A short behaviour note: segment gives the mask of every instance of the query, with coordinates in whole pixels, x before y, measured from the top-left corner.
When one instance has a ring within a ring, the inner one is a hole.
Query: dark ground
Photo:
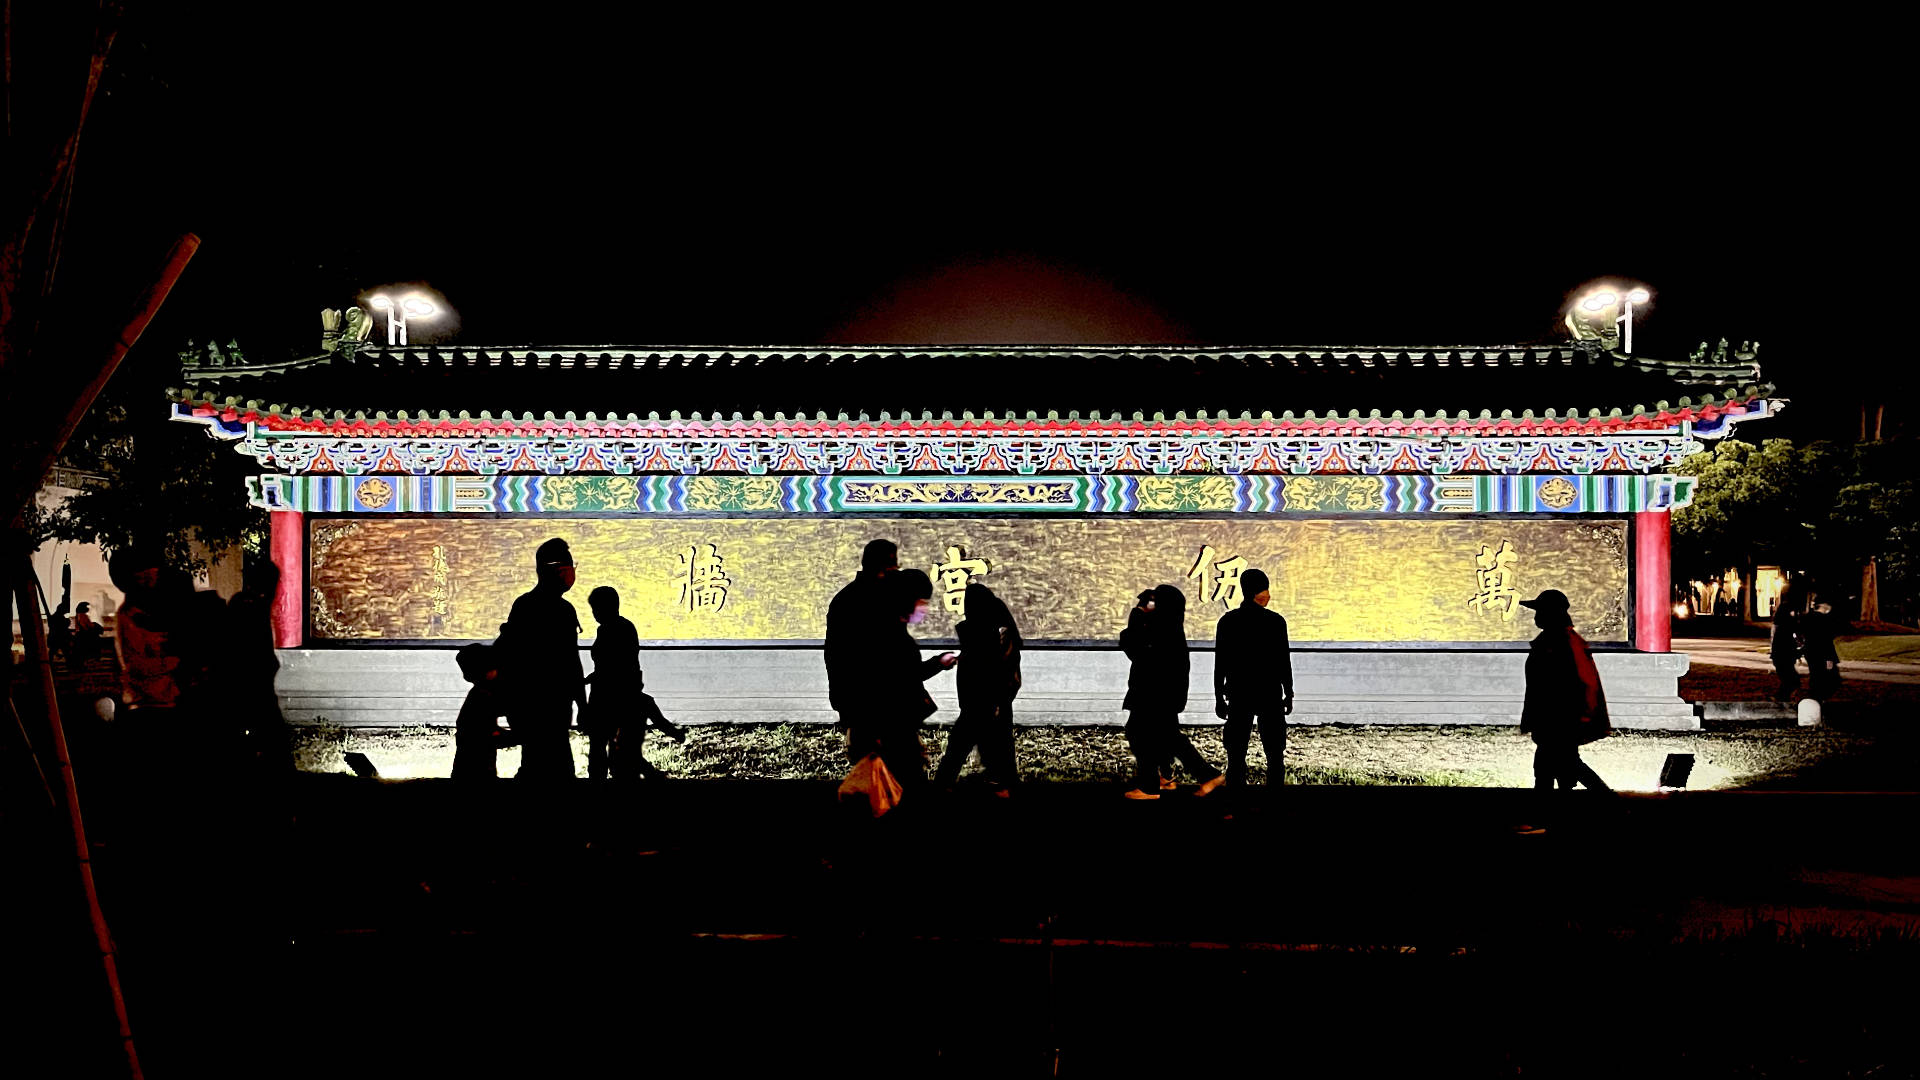
[[[1701,793],[1589,804],[1545,836],[1513,836],[1530,793],[1487,789],[1292,789],[1274,806],[1176,798],[1134,805],[1105,785],[1041,785],[1003,803],[973,791],[874,823],[841,819],[829,783],[704,781],[622,791],[578,782],[552,795],[505,783],[471,796],[442,781],[385,782],[303,775],[275,795],[172,782],[122,806],[94,805],[101,893],[118,938],[137,1040],[151,1076],[616,1075],[668,1068],[663,1075],[1050,1075],[1099,1077],[1149,1069],[1254,1069],[1303,1075],[1906,1076],[1920,1064],[1910,1026],[1920,904],[1907,900],[1837,901],[1809,883],[1835,871],[1910,882],[1920,870],[1909,832],[1920,797]],[[1701,921],[1702,906],[1751,910],[1758,928],[1724,931]],[[44,962],[72,943],[47,934],[15,942],[19,960]],[[56,1052],[59,1070],[14,1075],[89,1075],[58,1042],[24,1039],[15,1047]],[[1782,903],[1805,905],[1786,928],[1760,921]],[[29,1010],[28,1032],[58,1030]]]

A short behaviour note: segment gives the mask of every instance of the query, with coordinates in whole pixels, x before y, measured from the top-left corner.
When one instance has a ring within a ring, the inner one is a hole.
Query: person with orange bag
[[[1525,694],[1520,725],[1522,733],[1530,734],[1536,746],[1534,765],[1535,786],[1541,811],[1552,814],[1555,785],[1568,792],[1579,782],[1592,791],[1610,796],[1615,793],[1580,756],[1579,747],[1611,733],[1604,692],[1587,643],[1573,628],[1568,597],[1559,590],[1549,589],[1519,604],[1532,610],[1541,633],[1532,641],[1525,667]],[[1544,825],[1522,825],[1515,830],[1523,834],[1545,833]]]

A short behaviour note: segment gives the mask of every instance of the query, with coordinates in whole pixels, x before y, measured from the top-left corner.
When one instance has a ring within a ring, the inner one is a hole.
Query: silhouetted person
[[[1016,778],[1012,713],[1012,703],[1021,685],[1020,656],[1023,641],[1010,610],[986,585],[969,583],[965,592],[965,618],[955,629],[961,645],[961,658],[955,680],[961,709],[936,774],[936,782],[945,788],[955,783],[970,751],[978,745],[986,777],[996,795],[1005,797]]]
[[[890,573],[886,579],[883,611],[890,613],[891,625],[872,637],[871,651],[863,658],[855,685],[842,688],[842,715],[849,723],[849,758],[855,763],[870,753],[877,753],[903,787],[903,800],[926,785],[926,755],[918,734],[923,722],[937,710],[923,683],[956,663],[956,654],[948,652],[923,661],[919,644],[906,628],[925,619],[933,589],[925,572],[909,569]]]
[[[1789,585],[1782,595],[1774,613],[1769,646],[1769,656],[1778,678],[1778,687],[1774,696],[1776,701],[1790,702],[1800,689],[1800,681],[1795,662],[1802,651],[1801,598],[1796,587]]]
[[[1256,720],[1268,763],[1268,785],[1282,785],[1287,716],[1293,709],[1294,690],[1287,625],[1283,616],[1270,610],[1269,577],[1261,570],[1249,569],[1239,579],[1243,597],[1240,607],[1223,615],[1217,623],[1214,680],[1217,716],[1226,721],[1223,736],[1228,757],[1227,783],[1241,786],[1247,782],[1247,752]]]
[[[850,728],[849,705],[859,698],[867,655],[881,637],[890,636],[897,623],[884,583],[888,575],[897,571],[897,546],[890,540],[873,539],[864,548],[860,573],[834,596],[828,608],[823,653],[828,678],[829,704],[840,715],[840,727]]]
[[[1801,637],[1804,643],[1804,653],[1809,669],[1808,695],[1824,704],[1836,693],[1840,682],[1839,663],[1835,641],[1839,628],[1830,603],[1820,602],[1803,619]]]
[[[509,726],[522,749],[521,766],[515,778],[533,780],[565,780],[575,776],[568,736],[575,704],[585,710],[586,692],[578,645],[580,629],[575,609],[563,596],[574,584],[576,572],[567,542],[555,537],[542,544],[536,551],[537,585],[515,600],[498,644],[506,650],[504,673],[508,679]]]
[[[73,637],[65,603],[53,608],[47,619],[46,642],[50,661],[56,654],[63,662],[71,666],[72,660]]]
[[[667,721],[652,697],[644,692],[644,676],[640,666],[637,631],[632,622],[619,614],[618,591],[603,585],[591,591],[587,600],[598,625],[591,652],[594,662],[589,706],[583,713],[582,725],[589,737],[588,776],[596,780],[610,774],[619,778],[663,775],[645,759],[643,749],[645,730],[652,724],[677,742],[685,742],[685,730]]]
[[[74,620],[74,660],[76,666],[83,666],[101,654],[104,635],[104,628],[90,616],[90,602],[82,601],[76,606]]]
[[[499,680],[500,666],[496,645],[470,644],[456,651],[456,659],[464,679],[472,684],[456,719],[456,750],[451,778],[462,783],[497,779],[497,750],[512,743],[509,735],[498,726],[507,709],[506,698]]]
[[[1606,736],[1611,728],[1604,693],[1587,644],[1573,628],[1568,599],[1562,591],[1549,589],[1520,604],[1533,610],[1540,633],[1531,644],[1525,668],[1525,696],[1521,718],[1521,731],[1531,735],[1536,747],[1534,764],[1535,790],[1541,793],[1541,810],[1551,815],[1551,796],[1557,782],[1569,791],[1577,781],[1594,791],[1611,795],[1613,790],[1579,757],[1579,746]],[[1543,827],[1527,826],[1521,832],[1544,832]]]
[[[1132,662],[1124,708],[1130,712],[1126,730],[1136,761],[1135,786],[1124,793],[1128,799],[1158,800],[1160,763],[1170,756],[1178,760],[1201,782],[1196,794],[1205,797],[1225,782],[1225,776],[1205,761],[1179,726],[1179,713],[1186,708],[1190,676],[1189,646],[1185,632],[1185,594],[1170,584],[1155,589],[1154,608],[1122,632],[1121,646]]]
[[[231,706],[244,724],[248,746],[255,762],[271,771],[283,771],[292,767],[291,748],[275,685],[279,664],[273,641],[271,611],[280,579],[280,568],[269,562],[259,562],[247,569],[244,587],[227,602],[226,679]]]

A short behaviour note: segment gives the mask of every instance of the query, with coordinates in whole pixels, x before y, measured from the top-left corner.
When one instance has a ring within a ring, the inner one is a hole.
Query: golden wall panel
[[[1189,637],[1206,641],[1235,594],[1237,572],[1257,566],[1272,577],[1273,607],[1287,616],[1295,640],[1335,642],[1521,642],[1534,635],[1530,613],[1512,602],[1555,587],[1570,595],[1577,626],[1593,641],[1627,640],[1627,524],[1621,520],[1182,519],[654,518],[605,519],[392,518],[312,521],[311,614],[316,637],[335,639],[491,639],[517,595],[532,586],[534,548],[552,536],[568,539],[579,576],[570,598],[593,633],[585,595],[599,584],[615,586],[642,639],[658,641],[783,642],[820,639],[828,601],[856,570],[864,543],[879,535],[898,542],[902,561],[935,577],[935,610],[920,636],[949,638],[958,612],[947,609],[945,585],[960,593],[972,573],[1006,599],[1030,641],[1112,640],[1139,590],[1163,583],[1178,585],[1189,596]]]

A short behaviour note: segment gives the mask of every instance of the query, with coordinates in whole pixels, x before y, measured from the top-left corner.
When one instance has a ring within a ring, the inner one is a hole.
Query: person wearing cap
[[[1526,688],[1520,726],[1523,733],[1530,734],[1536,746],[1534,765],[1535,791],[1551,794],[1557,783],[1567,791],[1580,782],[1593,791],[1612,795],[1612,789],[1579,756],[1579,746],[1607,735],[1611,731],[1603,688],[1587,644],[1573,628],[1568,597],[1559,590],[1547,589],[1532,600],[1521,600],[1521,605],[1532,610],[1541,633],[1532,641],[1525,667]],[[1521,826],[1522,833],[1545,832],[1540,826]]]
[[[898,621],[890,612],[885,579],[898,571],[898,547],[890,540],[874,538],[864,547],[859,574],[833,597],[828,609],[822,654],[827,672],[830,707],[840,714],[841,728],[850,728],[861,707],[868,685],[864,667],[876,640],[888,634]],[[853,761],[863,755],[854,755],[849,749]]]
[[[1226,721],[1223,736],[1228,756],[1227,783],[1241,787],[1247,780],[1247,753],[1256,719],[1268,764],[1267,780],[1270,787],[1282,784],[1287,715],[1293,710],[1294,690],[1286,619],[1270,609],[1269,577],[1257,568],[1244,571],[1238,579],[1243,597],[1239,607],[1223,615],[1217,623],[1214,680],[1217,717]]]
[[[581,630],[575,609],[563,596],[575,583],[576,571],[570,549],[564,539],[556,538],[544,542],[536,551],[537,584],[515,601],[497,644],[504,650],[502,670],[509,678],[508,724],[523,750],[517,779],[558,780],[575,777],[569,734],[575,704],[585,710],[586,692],[578,639]]]

